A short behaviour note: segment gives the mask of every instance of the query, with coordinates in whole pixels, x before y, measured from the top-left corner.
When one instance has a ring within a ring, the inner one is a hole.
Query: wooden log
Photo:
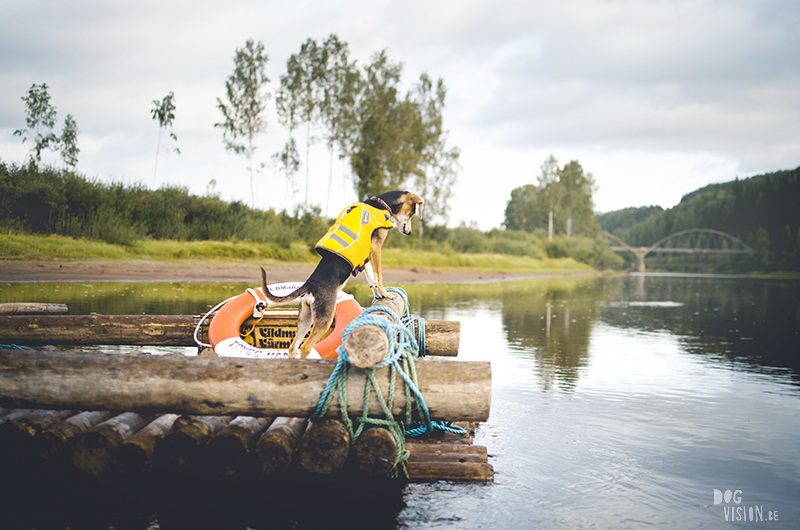
[[[298,441],[305,430],[308,422],[307,418],[287,417],[278,417],[261,436],[256,443],[255,452],[255,465],[260,474],[266,476],[275,474],[287,469],[291,463],[294,451]]]
[[[178,414],[166,414],[158,417],[145,426],[130,438],[125,441],[112,451],[112,465],[119,473],[130,475],[140,475],[151,467],[156,446],[171,430],[174,423],[178,418]]]
[[[303,469],[311,473],[326,475],[333,473],[343,468],[348,456],[350,444],[350,435],[344,424],[338,420],[332,419],[326,419],[312,423],[301,439],[298,445],[298,460]]]
[[[91,353],[0,350],[0,407],[73,408],[87,410],[127,410],[147,414],[172,412],[176,413],[263,416],[311,416],[336,364],[333,360],[215,358],[137,355],[110,355]],[[445,360],[426,359],[416,364],[418,386],[434,420],[486,421],[489,415],[491,396],[491,369],[489,361],[453,362]],[[366,379],[364,371],[351,367],[348,372],[347,413],[354,416],[362,412]],[[405,396],[399,381],[391,414],[398,418],[405,418]],[[390,379],[388,366],[375,373],[383,395],[388,395]],[[330,417],[339,417],[340,411],[338,399],[334,398],[326,413]],[[373,398],[368,405],[369,415],[383,416],[380,405]]]
[[[149,422],[151,418],[131,412],[126,412],[112,418],[76,436],[70,444],[70,453],[73,464],[79,469],[93,476],[103,476],[109,471],[112,458],[111,454],[114,449],[137,432]]]
[[[193,334],[195,328],[193,316],[151,315],[85,315],[67,316],[41,315],[39,316],[0,316],[0,336],[3,340],[12,341],[17,344],[31,346],[47,344],[78,345],[102,344],[139,345],[175,345],[194,346]]]
[[[64,314],[68,312],[68,307],[64,304],[40,303],[29,303],[0,303],[0,315],[6,315],[13,314],[22,315],[45,314]]]
[[[480,463],[430,462],[419,463],[417,462],[406,462],[406,468],[410,480],[415,482],[454,481],[489,482],[493,480],[494,476],[493,467],[487,463]]]
[[[87,345],[108,344],[152,346],[196,346],[193,336],[199,317],[187,315],[17,315],[0,315],[0,341],[11,342],[19,345],[38,346],[51,344],[68,345]],[[427,355],[440,356],[458,356],[460,322],[425,320]],[[207,335],[202,339],[207,342]]]
[[[479,454],[487,457],[487,450],[485,446],[481,446],[468,444],[435,444],[415,442],[411,442],[407,440],[405,443],[405,447],[411,454],[418,453],[453,454]]]
[[[62,420],[42,432],[42,436],[39,445],[39,455],[44,460],[55,460],[63,458],[66,454],[69,442],[76,436],[105,421],[111,417],[112,413],[108,411],[86,411]]]
[[[389,340],[383,329],[376,325],[369,324],[359,326],[351,331],[343,343],[349,361],[352,365],[362,369],[375,368],[387,355],[389,344]],[[402,297],[396,296],[392,298],[385,298],[374,300],[372,307],[384,307],[389,309],[397,315],[402,315],[405,308],[405,303]],[[377,311],[369,314],[395,322],[387,312]]]
[[[202,464],[206,446],[213,436],[231,422],[233,416],[204,416],[182,415],[173,424],[172,431],[157,444],[154,455],[154,464],[164,469],[181,472],[201,472],[206,470]]]
[[[457,321],[426,320],[424,321],[425,337],[425,343],[424,356],[441,356],[454,357],[458,356],[460,345],[460,337],[461,323]],[[417,321],[415,324],[415,338],[418,337],[419,326]]]
[[[426,462],[437,463],[447,462],[460,463],[489,463],[486,455],[474,453],[428,453],[414,452],[409,454],[408,462],[419,464]]]
[[[254,448],[259,438],[274,420],[270,417],[260,418],[249,416],[238,416],[212,438],[208,445],[208,451],[210,467],[217,475],[235,475],[256,474],[255,463]]]
[[[0,424],[0,447],[9,454],[17,454],[21,451],[32,454],[42,432],[65,418],[75,414],[69,410],[41,410],[21,409],[15,411],[3,418]]]
[[[354,445],[351,454],[356,472],[362,475],[370,477],[385,477],[394,468],[397,457],[397,443],[394,437],[388,429],[378,427],[364,430]]]

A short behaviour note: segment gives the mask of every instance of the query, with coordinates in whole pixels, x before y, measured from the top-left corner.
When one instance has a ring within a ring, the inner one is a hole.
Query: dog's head
[[[377,203],[382,205],[376,207],[382,207],[384,204],[391,209],[393,223],[398,230],[405,235],[409,235],[412,230],[411,218],[416,213],[421,215],[423,200],[416,194],[406,191],[392,191],[377,196],[365,202],[369,202],[378,199]]]

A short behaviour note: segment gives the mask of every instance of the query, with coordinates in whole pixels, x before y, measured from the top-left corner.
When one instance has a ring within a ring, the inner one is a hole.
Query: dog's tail
[[[284,296],[276,296],[270,293],[267,284],[267,274],[264,268],[261,266],[261,284],[262,290],[267,299],[276,305],[290,303],[310,290],[305,283],[300,287],[294,291]]]

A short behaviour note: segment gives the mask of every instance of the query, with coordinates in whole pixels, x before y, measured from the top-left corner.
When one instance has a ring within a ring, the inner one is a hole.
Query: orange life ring
[[[274,358],[288,358],[288,352],[283,350],[274,350],[260,349],[245,342],[239,335],[239,330],[243,322],[249,317],[254,316],[254,311],[258,311],[257,304],[265,308],[270,304],[259,287],[258,289],[250,289],[227,302],[212,319],[209,328],[209,340],[218,356],[231,357]],[[335,324],[333,332],[313,347],[309,358],[336,359],[338,356],[336,350],[341,343],[343,332],[346,326],[362,313],[363,309],[352,296],[340,291],[337,297],[337,304],[335,310]],[[270,291],[275,294],[288,293],[300,287],[302,283],[291,282],[270,285]]]

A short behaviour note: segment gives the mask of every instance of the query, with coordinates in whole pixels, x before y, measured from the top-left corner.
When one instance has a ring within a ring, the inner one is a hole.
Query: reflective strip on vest
[[[363,267],[369,259],[371,244],[371,236],[376,228],[393,228],[390,214],[384,210],[380,210],[364,203],[357,203],[344,209],[339,215],[336,222],[318,242],[316,246],[335,253],[348,261],[354,270]]]

